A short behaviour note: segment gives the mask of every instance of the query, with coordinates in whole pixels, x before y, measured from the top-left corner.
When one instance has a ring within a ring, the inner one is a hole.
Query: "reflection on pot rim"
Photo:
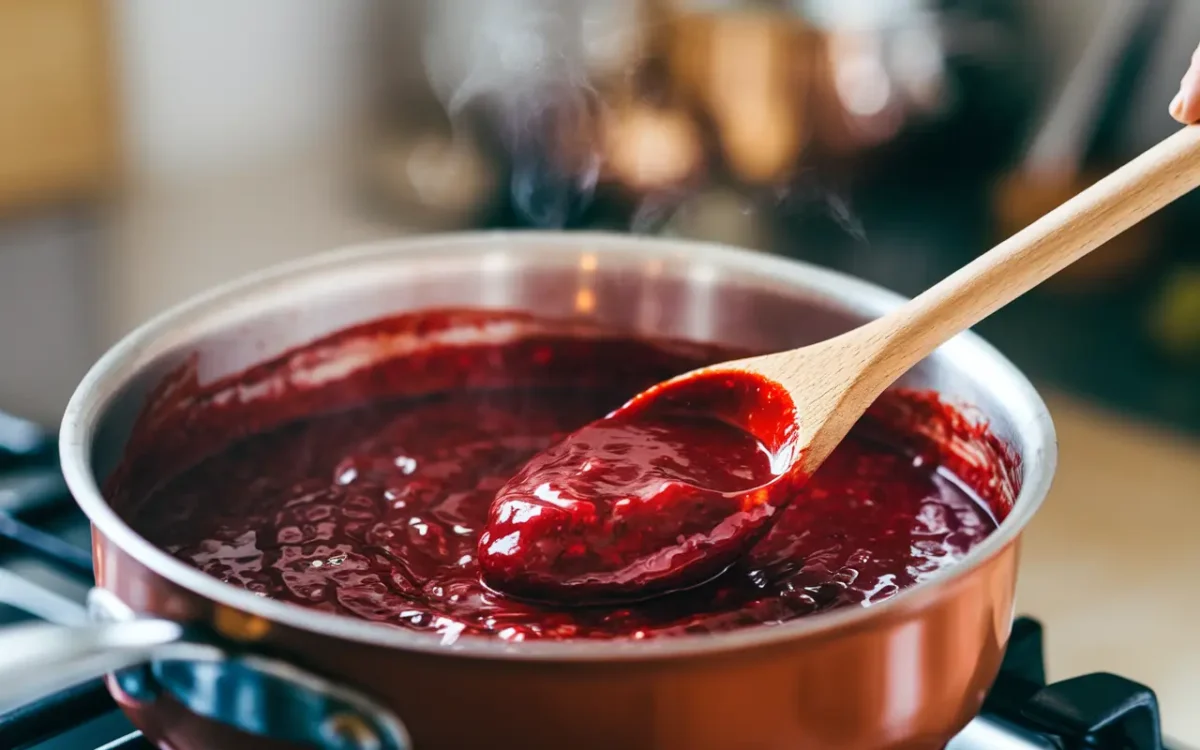
[[[462,638],[448,650],[439,638],[266,599],[220,581],[163,552],[133,532],[104,501],[94,474],[92,449],[100,426],[131,381],[156,363],[156,358],[183,350],[202,333],[211,335],[268,308],[312,306],[316,291],[376,283],[383,274],[428,273],[468,266],[479,274],[498,269],[500,279],[512,278],[523,268],[573,268],[582,254],[597,254],[601,271],[608,265],[630,271],[674,262],[688,265],[683,278],[720,270],[725,278],[752,282],[761,289],[803,296],[854,315],[872,317],[900,304],[902,297],[846,275],[801,263],[728,247],[595,233],[512,233],[496,232],[433,236],[388,241],[334,251],[269,269],[220,287],[167,311],[126,336],[89,371],[68,405],[59,436],[63,470],[73,494],[98,531],[131,556],[178,585],[214,601],[293,628],[386,647],[501,659],[586,661],[633,660],[694,656],[808,638],[920,610],[942,585],[950,585],[1015,541],[1050,489],[1056,458],[1054,430],[1046,407],[1027,379],[1005,358],[972,332],[958,336],[935,355],[953,362],[1010,415],[1022,464],[1022,487],[1013,512],[994,534],[946,572],[872,608],[839,610],[767,628],[756,628],[715,635],[685,635],[653,642],[582,642],[510,643],[484,638]],[[705,306],[713,307],[713,296],[704,295]]]

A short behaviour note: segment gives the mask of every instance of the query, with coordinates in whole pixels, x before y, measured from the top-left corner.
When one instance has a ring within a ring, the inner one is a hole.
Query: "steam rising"
[[[594,114],[600,103],[590,88],[579,88],[534,92],[525,106],[516,105],[506,110],[508,143],[514,162],[511,178],[511,197],[518,210],[537,227],[562,228],[584,211],[591,202],[600,172],[601,158],[597,135],[598,117]]]
[[[478,107],[487,112],[513,162],[510,190],[515,205],[531,223],[546,227],[564,227],[590,203],[600,171],[599,124],[601,102],[589,81],[584,58],[581,13],[586,0],[440,0],[432,4],[432,31],[425,46],[425,63],[431,84],[453,122],[459,121],[468,107]]]
[[[427,77],[456,129],[468,114],[484,114],[489,127],[512,161],[509,190],[513,205],[531,225],[562,229],[578,219],[592,202],[605,158],[603,123],[608,119],[604,102],[592,85],[590,73],[598,66],[612,76],[614,66],[636,57],[636,5],[626,0],[436,0],[429,3],[430,23],[423,54]],[[718,186],[685,182],[646,191],[631,217],[629,229],[635,232],[678,231],[690,236],[750,245],[753,234],[764,231],[765,216],[752,202]],[[775,208],[786,212],[815,210],[826,214],[858,242],[866,241],[864,230],[844,197],[832,193],[809,172],[775,188]],[[655,155],[662,159],[664,150],[659,143]]]

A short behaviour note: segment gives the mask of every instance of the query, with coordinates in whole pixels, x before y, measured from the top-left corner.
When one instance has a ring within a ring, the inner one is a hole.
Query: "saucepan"
[[[530,311],[546,318],[581,318],[628,331],[765,350],[800,346],[840,333],[903,302],[899,296],[845,275],[759,253],[704,244],[586,233],[478,233],[397,240],[306,259],[226,285],[164,313],[119,342],[93,367],[70,402],[61,431],[62,465],[71,491],[92,522],[96,586],[90,601],[94,623],[84,627],[21,626],[0,635],[0,698],[9,698],[104,673],[117,700],[151,741],[176,750],[288,747],[389,750],[498,747],[654,750],[941,747],[977,713],[1000,664],[1013,620],[1019,537],[1051,486],[1056,454],[1052,423],[1041,399],[1018,369],[973,333],[958,336],[906,376],[905,385],[936,390],[953,403],[966,405],[1012,448],[1019,465],[1019,491],[1012,511],[993,534],[958,564],[879,605],[844,608],[770,627],[635,641],[513,643],[466,636],[447,646],[439,637],[330,614],[256,596],[185,565],[133,532],[100,491],[120,461],[139,413],[166,375],[188,362],[201,382],[221,378],[345,327],[399,312],[456,306]]]

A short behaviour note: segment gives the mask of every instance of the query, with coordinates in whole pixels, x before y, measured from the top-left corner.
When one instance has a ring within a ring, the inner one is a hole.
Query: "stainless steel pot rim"
[[[459,251],[491,252],[500,247],[538,249],[585,248],[588,252],[638,255],[641,259],[679,257],[797,284],[809,290],[883,310],[902,304],[902,296],[851,276],[797,261],[733,247],[679,240],[654,239],[595,232],[500,232],[432,235],[386,240],[330,251],[260,271],[209,290],[162,313],[127,335],[96,362],[80,383],[65,411],[59,438],[63,472],[76,501],[97,530],[126,553],[175,584],[216,603],[289,627],[371,645],[442,654],[510,660],[603,661],[693,657],[816,637],[922,609],[939,587],[952,584],[1011,544],[1040,507],[1050,487],[1057,458],[1055,433],[1047,408],[1033,386],[1013,364],[975,333],[964,333],[946,345],[986,368],[991,388],[1030,405],[1027,424],[1018,425],[1027,442],[1022,457],[1023,484],[1015,508],[999,529],[958,563],[885,602],[866,608],[845,608],[776,625],[755,627],[714,634],[683,635],[649,640],[510,642],[485,636],[462,636],[446,645],[441,636],[304,608],[298,605],[261,597],[212,577],[162,551],[133,531],[105,502],[92,470],[91,447],[97,422],[119,385],[135,371],[154,343],[188,320],[198,319],[251,290],[269,288],[331,268],[416,252]]]

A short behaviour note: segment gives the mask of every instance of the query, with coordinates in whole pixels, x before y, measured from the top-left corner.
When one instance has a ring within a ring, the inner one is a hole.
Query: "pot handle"
[[[107,592],[96,588],[88,600],[93,616],[118,620],[74,626],[40,623],[0,628],[0,703],[31,699],[110,673],[121,690],[137,701],[149,704],[164,694],[196,715],[230,726],[249,734],[322,750],[412,750],[406,727],[391,711],[361,693],[280,660],[237,650],[206,634],[169,620],[131,617],[128,608]]]
[[[183,644],[183,626],[166,620],[141,619],[122,623],[96,623],[77,626],[64,626],[47,623],[20,624],[0,630],[0,703],[6,704],[42,696],[103,675],[147,662],[157,653]]]

